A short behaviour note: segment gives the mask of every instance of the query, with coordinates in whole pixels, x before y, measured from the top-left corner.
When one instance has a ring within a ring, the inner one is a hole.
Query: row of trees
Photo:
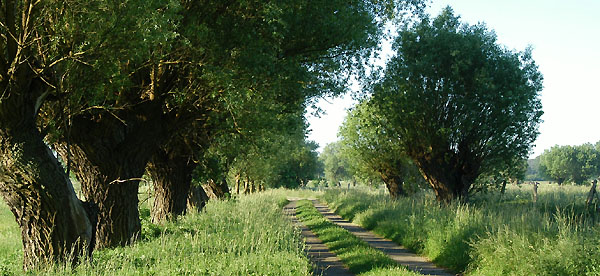
[[[342,143],[352,157],[357,160],[355,170],[366,170],[378,175],[386,184],[392,196],[406,195],[405,179],[417,170],[434,191],[438,200],[446,203],[455,200],[467,200],[470,193],[484,188],[490,184],[503,184],[524,174],[526,167],[526,159],[537,134],[542,113],[539,93],[542,88],[542,76],[532,58],[530,48],[520,53],[507,49],[496,42],[496,36],[482,24],[470,25],[461,22],[450,8],[446,8],[440,15],[433,19],[426,16],[419,22],[400,29],[394,44],[395,54],[369,88],[369,92],[349,114],[340,132]]]
[[[304,142],[305,126],[302,116],[308,100],[315,97],[343,93],[352,74],[364,74],[366,64],[383,35],[383,25],[404,9],[422,10],[421,1],[324,1],[179,1],[145,0],[109,1],[6,0],[0,3],[0,193],[12,211],[21,230],[24,249],[24,269],[29,269],[70,256],[90,255],[94,248],[126,245],[134,241],[140,231],[137,194],[139,181],[146,170],[153,180],[156,199],[152,217],[157,220],[172,218],[184,212],[194,171],[216,191],[228,190],[226,180],[228,175],[257,182],[270,180],[303,181],[307,177],[294,169],[296,164],[310,158],[313,146]],[[84,202],[77,198],[68,176],[72,171],[81,183]],[[291,156],[276,167],[290,174],[271,173],[276,157]],[[66,166],[61,165],[48,145],[58,153]]]
[[[539,171],[541,175],[551,180],[555,181],[560,185],[566,182],[572,182],[576,184],[581,184],[590,179],[600,176],[600,141],[594,145],[588,143],[577,146],[555,146],[550,149],[545,150],[543,154],[538,157],[539,163]]]

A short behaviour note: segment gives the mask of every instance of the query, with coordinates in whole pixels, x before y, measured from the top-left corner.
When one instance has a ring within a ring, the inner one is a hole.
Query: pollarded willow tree
[[[43,140],[46,130],[51,128],[44,124],[39,132],[39,116],[48,99],[62,99],[70,91],[65,91],[63,81],[67,79],[74,65],[81,64],[89,65],[89,53],[102,51],[97,43],[90,43],[92,36],[104,34],[123,35],[122,29],[109,29],[117,18],[100,10],[105,1],[2,1],[0,5],[0,104],[0,148],[2,159],[0,166],[0,192],[12,211],[21,229],[24,253],[24,269],[28,270],[53,261],[74,260],[86,252],[90,253],[93,246],[93,224],[81,202],[77,199],[67,174]],[[89,25],[90,21],[102,23],[97,25]]]
[[[230,166],[245,167],[241,164],[254,159],[265,166],[252,165],[254,178],[263,179],[274,172],[266,173],[262,168],[268,165],[268,158],[260,156],[265,154],[266,137],[271,135],[261,135],[266,130],[272,132],[285,132],[285,128],[294,129],[298,127],[306,102],[309,98],[325,94],[334,95],[344,91],[351,71],[361,71],[362,61],[368,58],[382,34],[381,29],[384,19],[389,19],[389,10],[411,8],[420,9],[420,1],[389,1],[383,2],[361,1],[349,2],[337,1],[282,1],[269,3],[214,4],[216,8],[207,10],[222,13],[198,18],[217,18],[217,21],[204,22],[207,32],[219,32],[209,37],[217,39],[210,46],[217,55],[209,56],[208,60],[214,59],[212,66],[204,68],[198,77],[204,80],[204,87],[216,94],[219,108],[212,108],[221,123],[219,138],[210,143],[219,144],[212,148],[211,161],[206,167],[208,176],[201,177],[220,195],[226,194],[228,188],[225,182],[225,176]],[[200,141],[191,143],[206,144]],[[237,26],[233,31],[230,26]]]
[[[395,199],[415,191],[423,179],[413,163],[403,152],[399,141],[393,137],[393,126],[385,121],[386,119],[377,108],[377,106],[370,103],[369,99],[365,99],[349,111],[340,130],[338,135],[341,139],[341,151],[348,161],[351,172],[354,176],[376,174],[385,184],[391,197]]]
[[[141,230],[136,198],[138,183],[148,162],[158,149],[166,144],[178,129],[185,129],[200,116],[213,112],[234,115],[240,103],[275,98],[294,100],[325,93],[339,93],[344,90],[348,75],[343,73],[361,67],[382,34],[381,23],[376,17],[384,14],[385,9],[399,3],[403,5],[410,1],[373,2],[369,1],[293,1],[262,2],[256,1],[223,2],[219,1],[154,1],[147,4],[149,16],[124,14],[117,15],[122,21],[139,18],[141,22],[133,20],[133,24],[122,24],[114,28],[141,27],[132,33],[135,42],[149,30],[146,26],[158,26],[163,35],[163,41],[140,40],[141,54],[115,60],[109,78],[97,78],[95,73],[99,68],[84,68],[79,75],[93,85],[74,85],[87,91],[86,96],[76,100],[71,110],[79,111],[69,117],[69,123],[59,123],[67,134],[57,139],[56,147],[65,160],[71,160],[73,170],[82,184],[85,197],[97,204],[99,208],[96,241],[98,247],[124,245],[133,240]],[[121,45],[124,41],[106,39],[102,45]]]
[[[537,135],[542,112],[539,92],[542,88],[542,76],[531,57],[531,51],[514,52],[498,44],[494,33],[487,30],[483,24],[475,25],[463,24],[450,8],[446,8],[439,16],[433,19],[425,18],[418,24],[400,31],[394,45],[397,55],[388,62],[383,80],[374,86],[373,97],[388,122],[394,126],[395,134],[404,151],[418,167],[435,192],[437,199],[442,202],[449,202],[455,199],[466,200],[475,180],[483,173],[506,161],[525,157]]]
[[[81,15],[90,26],[101,25],[105,29],[101,31],[78,29],[78,34],[87,38],[86,43],[80,46],[86,60],[72,66],[60,85],[66,95],[44,107],[45,123],[53,129],[48,138],[80,182],[83,195],[87,201],[93,202],[96,208],[95,227],[95,247],[102,247],[124,245],[134,240],[141,228],[138,210],[138,183],[145,170],[146,164],[156,149],[168,139],[172,129],[178,128],[175,119],[177,115],[164,109],[166,98],[178,88],[186,87],[185,81],[179,78],[183,64],[160,62],[166,59],[176,45],[172,43],[177,34],[174,23],[178,19],[181,8],[177,2],[153,1],[101,1],[94,7],[96,12],[104,14],[110,21]]]

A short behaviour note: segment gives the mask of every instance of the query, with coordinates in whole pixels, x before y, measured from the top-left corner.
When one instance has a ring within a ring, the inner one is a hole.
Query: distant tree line
[[[538,178],[544,178],[555,182],[560,185],[568,182],[580,185],[591,179],[596,178],[600,175],[600,141],[594,145],[589,143],[576,146],[555,146],[546,150],[538,157],[531,164],[539,163],[539,168],[537,174]]]

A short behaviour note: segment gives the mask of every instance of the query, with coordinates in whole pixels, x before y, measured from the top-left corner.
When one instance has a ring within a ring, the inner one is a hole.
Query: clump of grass
[[[322,198],[337,212],[345,218],[353,218],[354,222],[430,258],[437,264],[459,272],[475,275],[600,275],[600,231],[598,215],[594,210],[595,206],[585,206],[586,187],[562,187],[546,185],[540,187],[538,203],[532,202],[531,188],[527,186],[510,188],[504,196],[490,194],[477,197],[474,202],[468,205],[453,204],[446,206],[439,205],[430,193],[420,194],[414,197],[392,201],[387,196],[365,192],[326,192]]]
[[[13,215],[6,204],[0,199],[0,275],[16,275],[21,273],[22,261],[23,255],[20,230]]]
[[[297,210],[297,217],[319,237],[327,247],[339,257],[348,267],[351,272],[362,275],[420,275],[410,271],[394,262],[382,252],[371,247],[366,243],[344,229],[334,224],[320,214],[310,201],[306,200],[298,201]]]
[[[95,251],[93,259],[73,268],[67,265],[57,265],[35,273],[41,275],[310,275],[312,270],[310,262],[303,251],[304,247],[300,234],[282,213],[281,208],[286,202],[285,197],[267,192],[255,195],[243,196],[235,200],[209,202],[203,211],[197,214],[188,214],[177,221],[158,226],[148,226],[148,220],[143,220],[145,235],[143,239],[131,246]],[[20,265],[21,259],[17,259],[18,266],[15,274],[21,274]],[[8,257],[4,255],[0,257],[3,261]]]

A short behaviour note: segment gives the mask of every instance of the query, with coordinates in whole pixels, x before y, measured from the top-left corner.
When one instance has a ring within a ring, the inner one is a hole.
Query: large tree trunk
[[[0,194],[14,215],[21,232],[23,247],[23,266],[25,270],[30,270],[48,263],[65,260],[77,262],[80,256],[87,253],[91,255],[93,228],[82,202],[77,198],[70,181],[64,170],[43,140],[42,134],[37,130],[36,123],[37,113],[50,89],[38,78],[38,74],[49,74],[49,70],[34,72],[39,63],[34,57],[32,45],[37,44],[36,34],[26,32],[38,23],[32,22],[38,14],[28,14],[25,9],[36,10],[29,7],[22,8],[13,1],[3,1],[2,34],[0,42]],[[18,13],[29,17],[19,19]]]
[[[416,160],[416,163],[420,170],[426,180],[430,184],[436,195],[436,199],[440,202],[447,204],[455,200],[458,200],[462,202],[468,202],[469,190],[478,175],[477,163],[473,163],[469,166],[457,164],[451,157],[449,162],[447,158],[439,158],[432,161],[431,159],[427,160]]]
[[[18,113],[11,101],[5,99],[0,105],[0,193],[14,215],[21,230],[24,259],[24,269],[29,270],[48,263],[64,260],[77,261],[80,256],[86,253],[91,256],[93,227],[80,200],[76,196],[71,183],[64,170],[42,139],[34,124],[33,109],[29,110],[30,114]]]
[[[397,199],[401,196],[406,196],[407,194],[404,190],[402,184],[403,186],[403,180],[400,176],[389,173],[380,173],[380,175],[387,188],[390,195],[392,199]]]
[[[208,195],[206,193],[202,187],[203,186],[197,185],[191,185],[187,200],[187,211],[195,210],[198,211],[202,210],[207,203],[209,199]]]
[[[226,198],[229,193],[229,189],[225,179],[224,179],[220,181],[216,181],[212,179],[209,179],[203,187],[205,191],[209,198],[217,199],[221,199]]]
[[[177,151],[167,151],[166,147],[158,151],[153,157],[147,167],[149,174],[153,181],[154,191],[154,202],[152,210],[152,221],[155,223],[175,219],[179,216],[185,214],[187,207],[187,202],[192,180],[192,173],[196,165],[187,155],[182,154]]]
[[[96,228],[96,248],[123,246],[128,244],[136,239],[141,229],[138,208],[138,193],[139,181],[144,171],[144,166],[121,162],[117,158],[110,164],[99,162],[92,162],[91,157],[78,146],[74,146],[70,148],[73,170],[81,184],[83,196],[89,201],[94,202],[98,208],[98,214]],[[65,148],[60,146],[59,152],[64,156]],[[111,155],[115,153],[104,152]]]
[[[138,192],[139,182],[151,157],[168,138],[168,129],[162,117],[161,106],[151,103],[139,104],[133,108],[111,114],[100,111],[94,114],[85,114],[74,117],[71,129],[70,145],[61,141],[57,145],[57,149],[63,158],[72,160],[73,169],[82,186],[82,191],[87,200],[96,203],[98,207],[98,219],[96,235],[96,248],[127,245],[136,239],[141,229],[141,225],[138,209]]]

